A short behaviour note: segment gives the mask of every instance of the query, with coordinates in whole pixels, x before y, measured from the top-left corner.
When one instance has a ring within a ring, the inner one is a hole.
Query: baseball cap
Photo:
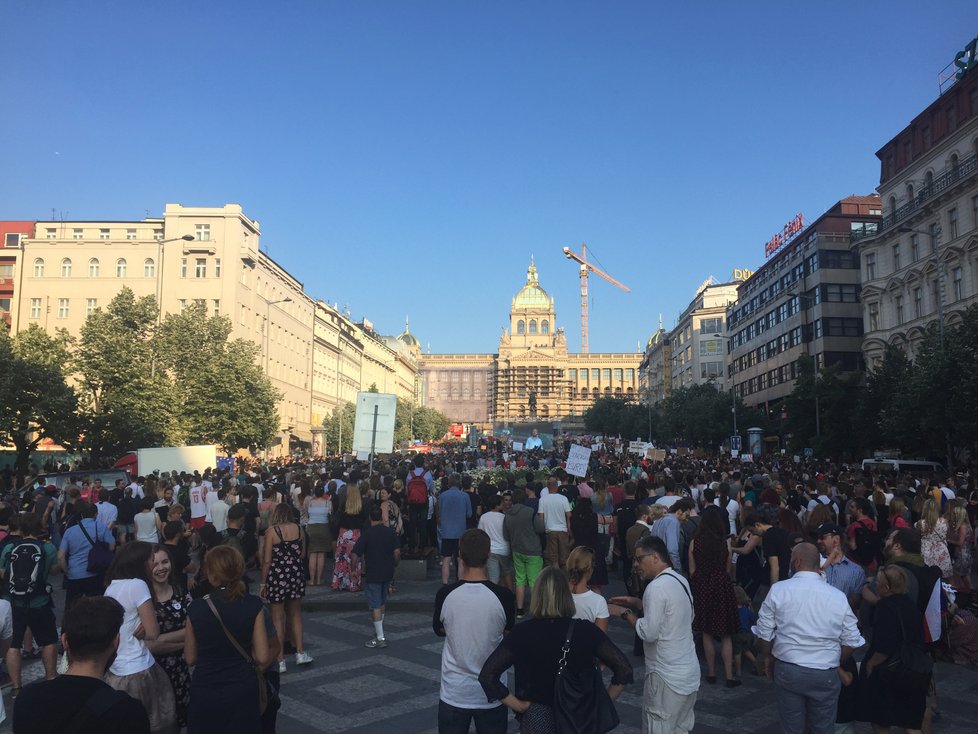
[[[841,536],[843,533],[842,529],[834,523],[826,522],[818,526],[816,533],[818,537],[833,534]]]

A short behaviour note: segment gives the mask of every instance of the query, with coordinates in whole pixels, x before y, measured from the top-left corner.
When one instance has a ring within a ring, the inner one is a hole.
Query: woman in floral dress
[[[953,549],[952,568],[952,576],[951,583],[958,591],[971,591],[971,585],[970,578],[973,558],[974,532],[968,517],[965,500],[953,500],[946,513],[949,529],[948,543],[949,549]]]
[[[947,543],[948,531],[947,521],[940,515],[937,503],[934,498],[928,498],[923,505],[920,519],[915,526],[921,532],[921,554],[925,564],[940,567],[943,578],[948,579],[952,574],[952,565]]]
[[[285,616],[289,617],[289,628],[296,651],[295,662],[300,665],[311,663],[313,658],[304,651],[301,600],[305,594],[305,571],[304,564],[305,546],[304,535],[299,525],[294,519],[291,507],[281,502],[272,511],[270,518],[271,528],[266,532],[262,553],[260,596],[270,602],[273,622],[279,640],[285,641]],[[286,672],[284,653],[279,649],[279,673]]]
[[[189,668],[183,656],[185,625],[191,596],[181,589],[174,575],[169,551],[162,545],[155,545],[152,559],[152,588],[160,634],[157,639],[146,643],[152,653],[169,678],[174,691],[178,723],[181,728],[186,727],[191,678]]]
[[[352,558],[352,550],[359,538],[361,530],[366,522],[366,514],[364,510],[361,493],[356,485],[347,485],[342,509],[337,514],[337,524],[338,528],[334,561],[334,568],[331,587],[336,590],[357,592],[361,590],[361,572],[359,564],[354,564]]]

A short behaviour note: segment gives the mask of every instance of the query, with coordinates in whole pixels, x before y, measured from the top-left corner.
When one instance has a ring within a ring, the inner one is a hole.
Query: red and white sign
[[[800,213],[783,226],[783,230],[772,237],[765,245],[765,256],[769,257],[794,238],[804,227],[803,215]]]

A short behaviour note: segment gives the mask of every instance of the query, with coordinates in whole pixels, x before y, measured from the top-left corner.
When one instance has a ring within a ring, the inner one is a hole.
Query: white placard
[[[575,444],[571,445],[569,454],[566,465],[566,470],[568,474],[582,478],[587,475],[588,467],[591,454],[591,449]]]
[[[519,452],[524,450],[524,444],[521,442],[515,442],[515,440],[512,444],[512,448],[514,452]]]
[[[753,461],[753,457],[749,452],[741,455],[741,459],[743,463],[750,463]]]
[[[393,394],[360,392],[357,396],[353,449],[357,453],[364,452],[369,454],[373,448],[374,454],[387,454],[393,452],[395,419],[397,396]],[[376,414],[376,433],[374,429],[374,420]]]
[[[507,453],[503,453],[502,456],[502,460],[505,462],[509,460],[509,454]]]
[[[356,451],[356,459],[360,461],[365,461],[369,460],[370,451]]]
[[[630,441],[628,447],[629,453],[643,454],[647,446],[646,442],[642,441]]]
[[[601,445],[596,443],[591,445],[591,449],[592,451],[596,451],[600,450]]]

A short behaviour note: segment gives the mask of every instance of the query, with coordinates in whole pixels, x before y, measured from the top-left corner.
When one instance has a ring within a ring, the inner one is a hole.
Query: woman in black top
[[[860,720],[871,721],[875,731],[888,731],[895,726],[911,731],[921,729],[926,706],[928,686],[922,685],[913,690],[895,690],[881,676],[881,667],[891,655],[896,654],[905,642],[922,646],[924,642],[923,629],[923,615],[917,606],[907,595],[907,572],[899,566],[889,565],[881,568],[877,575],[877,586],[880,600],[876,607],[872,638],[861,669],[860,692]]]
[[[517,625],[490,655],[480,673],[479,679],[489,701],[499,700],[518,715],[521,734],[542,734],[554,731],[553,702],[558,667],[562,654],[562,649],[575,609],[566,574],[557,568],[549,567],[541,572],[533,589],[531,608],[532,619]],[[576,621],[566,665],[570,671],[585,672],[594,669],[595,657],[611,669],[613,675],[607,692],[612,700],[616,699],[626,684],[633,682],[632,666],[626,657],[597,626]],[[515,691],[511,692],[499,679],[510,666],[515,667]]]

